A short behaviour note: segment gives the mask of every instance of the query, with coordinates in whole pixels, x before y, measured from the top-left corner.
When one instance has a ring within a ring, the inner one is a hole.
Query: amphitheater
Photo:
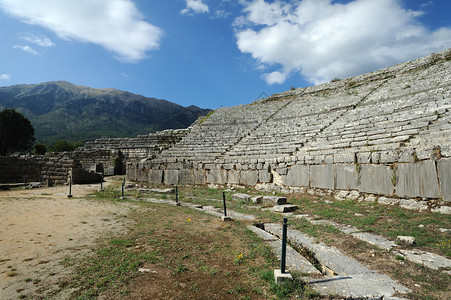
[[[158,153],[150,158],[127,162],[127,177],[129,181],[183,185],[206,184],[229,185],[239,185],[280,190],[355,190],[361,193],[423,200],[436,199],[451,202],[451,49],[443,52],[362,75],[315,86],[287,91],[246,105],[221,108],[191,127],[190,132],[172,147]]]
[[[451,49],[442,52],[374,72],[321,85],[291,90],[245,105],[221,108],[198,120],[187,129],[167,130],[131,138],[106,138],[95,140],[71,153],[53,153],[43,156],[0,157],[0,189],[13,183],[44,182],[48,184],[83,183],[99,183],[103,176],[125,174],[133,189],[152,193],[149,189],[143,189],[143,183],[154,185],[207,185],[217,187],[249,187],[268,192],[326,194],[341,200],[348,198],[401,206],[410,209],[451,214]],[[306,223],[336,228],[334,235],[345,235],[333,243],[352,243],[350,252],[358,249],[368,267],[335,247],[313,238],[291,226],[288,233],[287,267],[301,273],[303,282],[321,295],[337,295],[345,299],[382,299],[401,300],[397,296],[411,295],[429,289],[427,282],[436,280],[432,286],[442,289],[429,292],[440,299],[449,299],[449,275],[451,271],[451,259],[402,244],[404,238],[415,237],[398,235],[396,243],[371,231],[306,214],[296,214],[278,209],[286,205],[299,209],[298,205],[286,204],[286,196],[253,196],[234,192],[232,199],[260,200],[265,205],[252,207],[252,211],[284,213],[292,225]],[[279,257],[282,227],[279,223],[266,223],[271,219],[237,211],[232,207],[228,216],[245,224]],[[33,199],[33,211],[38,202],[34,197],[51,196],[58,201],[41,205],[41,210],[59,213],[47,219],[64,216],[69,204],[91,209],[94,204],[77,197],[69,203],[61,185],[54,188],[55,194],[38,192],[33,197],[22,198],[34,192],[19,193],[20,208],[26,200]],[[188,201],[167,200],[165,195],[160,199],[140,198],[140,202],[180,206],[218,217],[226,217],[225,207],[199,205]],[[8,286],[0,291],[0,298],[8,292],[11,296],[23,291],[24,277],[8,278]],[[449,248],[449,228],[432,229],[425,217],[419,227],[430,235],[444,234]],[[412,279],[402,276],[402,285],[387,277],[385,269],[395,268],[392,273],[412,273]],[[92,185],[76,185],[78,190],[92,190]],[[109,220],[100,215],[91,217],[92,222]],[[310,260],[298,253],[298,249],[308,250]],[[225,203],[225,199],[202,199],[214,203]],[[365,242],[365,246],[357,247],[352,238]],[[17,258],[21,267],[30,259]],[[314,268],[311,255],[321,265]],[[415,263],[415,267],[404,265],[405,260]],[[438,219],[450,219],[445,215],[433,215]],[[96,225],[102,227],[115,227],[109,223]],[[335,203],[327,196],[323,203]],[[14,225],[6,218],[9,230]],[[61,224],[75,224],[62,219]],[[375,252],[370,244],[383,251]],[[13,232],[15,244],[21,246]],[[364,216],[352,211],[351,216]],[[28,218],[28,211],[19,215]],[[38,212],[36,222],[42,221]],[[6,196],[5,206],[11,202]],[[28,239],[28,225],[24,237]],[[44,280],[40,288],[49,284]],[[391,261],[388,255],[397,255]]]
[[[17,158],[0,157],[0,182],[47,181],[53,183],[66,183],[70,178],[79,183],[100,180],[91,172],[99,172],[105,175],[126,174],[128,181],[173,185],[237,185],[284,192],[327,192],[332,193],[355,191],[362,195],[411,200],[439,204],[448,210],[451,199],[451,48],[443,52],[366,74],[311,87],[294,89],[259,100],[247,105],[220,108],[202,119],[198,120],[188,129],[171,130],[125,139],[99,139],[72,153],[62,153],[48,157],[29,156]]]

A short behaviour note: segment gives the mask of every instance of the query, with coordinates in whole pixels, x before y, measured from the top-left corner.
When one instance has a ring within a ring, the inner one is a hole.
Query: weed
[[[403,261],[405,261],[406,260],[404,256],[400,255],[396,255],[396,260]]]
[[[244,260],[243,255],[241,252],[234,260],[234,264],[237,265],[238,265],[242,264]]]
[[[179,263],[176,268],[175,268],[173,273],[176,275],[184,273],[187,271],[188,271],[188,269],[183,263]]]
[[[447,255],[447,256],[451,256],[451,240],[445,238],[439,242],[435,244],[439,250]]]
[[[122,239],[114,239],[110,241],[110,245],[115,245],[119,246],[130,247],[134,245],[134,242],[132,240]]]
[[[199,291],[199,285],[197,283],[193,283],[192,285],[191,283],[190,290],[191,292],[195,292]]]
[[[397,175],[395,170],[392,171],[391,181],[394,187],[395,185],[396,187],[397,181]]]

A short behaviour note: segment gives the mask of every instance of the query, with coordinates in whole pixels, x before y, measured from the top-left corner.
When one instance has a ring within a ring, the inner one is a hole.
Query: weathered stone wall
[[[53,157],[37,156],[23,156],[19,157],[0,157],[0,183],[5,183],[32,182],[42,182],[46,181],[50,184],[62,184],[66,183],[70,170],[75,167],[74,160],[66,156]]]
[[[190,130],[190,128],[186,129],[171,129],[145,135],[141,135],[135,138],[106,138],[98,139],[93,142],[87,142],[84,148],[80,148],[71,155],[75,160],[79,161],[84,170],[100,171],[105,175],[122,175],[126,173],[126,163],[131,162],[137,162],[143,159],[152,158],[162,151],[169,148],[181,140]]]
[[[99,172],[106,176],[117,175],[121,175],[125,174],[125,167],[124,156],[120,151],[116,150],[105,149],[87,148],[79,148],[74,152],[69,154],[73,159],[79,163],[84,170],[89,171]]]
[[[236,184],[252,186],[259,184],[274,184],[279,186],[346,190],[351,189],[366,193],[402,197],[438,198],[451,202],[451,89],[451,49],[441,53],[367,74],[327,84],[289,91],[246,105],[219,109],[202,123],[195,126],[176,146],[164,151],[155,158],[128,164],[127,172],[128,180],[170,184]]]
[[[357,190],[363,193],[412,198],[427,198],[431,199],[442,198],[447,201],[451,201],[450,185],[451,181],[451,158],[442,158],[437,161],[429,160],[418,162],[394,164],[390,165],[372,164],[335,164],[309,165],[293,163],[283,163],[247,165],[241,165],[238,170],[236,165],[217,165],[200,168],[163,168],[145,163],[130,163],[127,178],[132,181],[169,184],[173,185],[218,184],[222,185],[229,184],[252,186],[259,184],[275,183],[274,176],[280,176],[281,181],[278,185],[291,187],[316,188],[330,190]]]
[[[144,158],[154,157],[156,153],[173,145],[186,135],[189,129],[181,129],[179,130],[166,130],[152,134],[140,136],[136,138],[112,139],[100,139],[91,143],[87,143],[85,148],[80,148],[73,152],[53,153],[43,156],[0,157],[0,183],[16,183],[25,181],[29,182],[34,181],[47,181],[52,184],[65,184],[68,180],[71,175],[74,183],[90,183],[99,182],[100,175],[95,173],[101,173],[106,176],[111,175],[121,175],[126,173],[126,163],[132,161],[138,161]]]

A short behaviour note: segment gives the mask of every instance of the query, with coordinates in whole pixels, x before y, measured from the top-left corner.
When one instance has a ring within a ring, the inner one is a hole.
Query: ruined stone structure
[[[168,148],[177,142],[185,135],[189,132],[189,129],[181,129],[177,130],[166,130],[146,135],[142,135],[135,138],[100,139],[86,144],[85,148],[78,148],[75,152],[51,153],[45,156],[40,156],[0,157],[0,183],[37,182],[47,182],[51,184],[63,184],[68,182],[70,175],[74,183],[92,183],[100,181],[100,176],[96,173],[100,173],[105,176],[114,175],[123,175],[126,171],[125,166],[127,162],[132,162],[147,158],[154,157],[156,153]]]
[[[46,182],[49,184],[63,184],[67,182],[67,179],[71,170],[76,167],[73,159],[66,155],[58,155],[58,157],[32,156],[12,157],[4,157],[0,156],[0,183],[40,182]]]
[[[132,181],[171,184],[233,184],[251,186],[262,184],[283,187],[335,190],[354,190],[364,193],[410,198],[444,199],[451,202],[451,49],[444,52],[370,73],[330,83],[288,91],[249,104],[219,109],[201,123],[197,124],[177,145],[162,152],[155,158],[129,163],[127,167],[127,178]]]
[[[95,149],[104,149],[120,151],[124,161],[139,161],[142,159],[150,158],[155,156],[155,154],[167,149],[179,141],[188,133],[190,129],[168,129],[170,130],[165,130],[155,133],[151,133],[147,135],[140,135],[135,138],[108,138],[98,139],[93,142],[86,143],[86,149],[94,150]]]

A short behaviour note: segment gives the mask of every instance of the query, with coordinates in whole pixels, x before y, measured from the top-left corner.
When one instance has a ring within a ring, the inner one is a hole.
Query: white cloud
[[[215,13],[215,18],[222,19],[229,17],[232,13],[222,9],[218,10],[216,10]]]
[[[275,71],[275,72],[264,74],[263,77],[266,81],[267,83],[271,85],[276,83],[279,84],[283,83],[286,79],[286,74],[284,74],[278,71]]]
[[[208,13],[209,11],[209,6],[202,2],[202,0],[186,0],[186,8],[180,11],[180,13],[185,15],[195,13]]]
[[[37,45],[43,47],[50,47],[55,45],[49,38],[45,37],[39,37],[32,35],[27,36],[21,37],[21,39]]]
[[[42,0],[38,1],[26,0],[0,0],[0,8],[11,15],[18,18],[27,23],[44,27],[56,33],[60,38],[97,44],[115,53],[117,58],[124,61],[135,62],[144,59],[148,50],[158,49],[162,33],[161,29],[145,21],[139,10],[131,0],[67,0],[63,1],[53,0]]]
[[[11,75],[7,74],[0,74],[0,80],[9,80],[11,79]]]
[[[13,48],[16,49],[20,49],[33,55],[38,55],[39,53],[34,49],[27,45],[23,46],[19,45],[14,45]]]
[[[442,50],[451,47],[451,28],[443,28],[432,31],[421,25],[417,19],[423,12],[404,9],[398,0],[355,0],[345,4],[334,3],[330,0],[309,0],[284,2],[277,0],[270,3],[263,0],[255,0],[251,2],[244,2],[243,15],[238,17],[234,23],[239,51],[246,53],[250,53],[259,66],[275,67],[280,69],[263,75],[268,84],[282,83],[290,73],[299,72],[309,81],[316,84],[328,81],[336,77],[342,78],[363,73]]]

